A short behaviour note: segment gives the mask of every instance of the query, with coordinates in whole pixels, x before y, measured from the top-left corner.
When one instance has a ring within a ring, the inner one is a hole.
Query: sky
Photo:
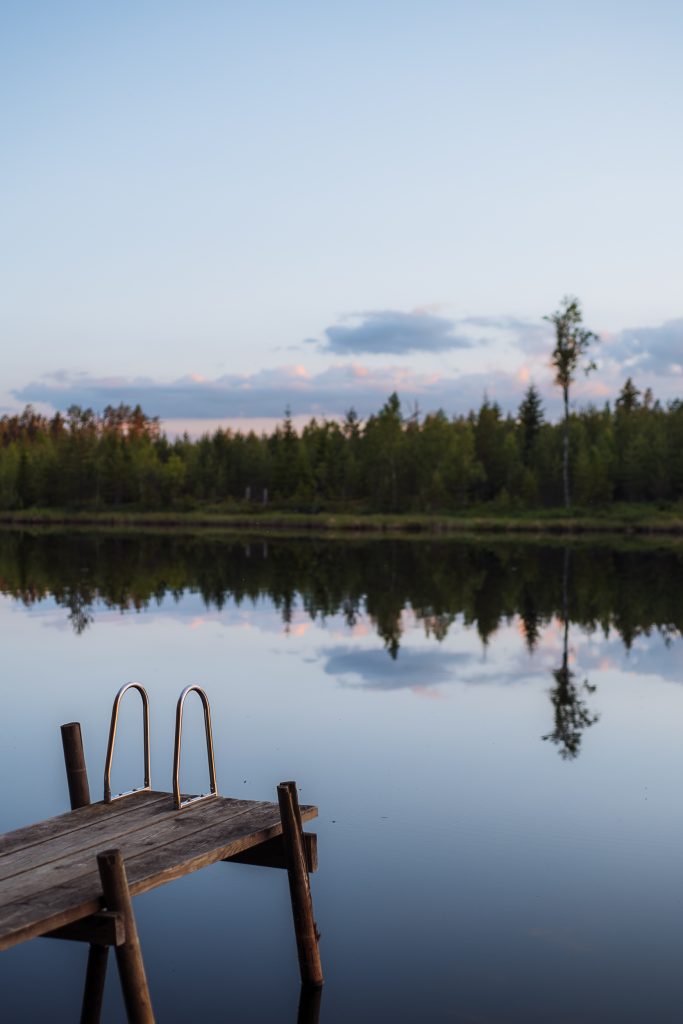
[[[560,410],[549,364],[554,334],[543,318],[569,293],[580,298],[586,326],[598,333],[596,372],[578,378],[572,395],[577,407],[614,399],[627,376],[665,401],[683,396],[683,296],[680,289],[683,222],[683,6],[674,2],[494,0],[315,2],[130,0],[104,5],[65,0],[6,0],[0,7],[0,194],[2,198],[0,261],[0,416],[31,403],[42,411],[136,401],[170,428],[197,433],[224,423],[261,429],[283,417],[342,416],[351,407],[367,417],[396,389],[406,411],[465,413],[487,396],[513,412],[531,381],[541,389],[550,418]]]

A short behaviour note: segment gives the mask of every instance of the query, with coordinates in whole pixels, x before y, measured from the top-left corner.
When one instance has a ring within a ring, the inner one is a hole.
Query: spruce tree
[[[521,430],[522,452],[524,464],[529,465],[535,442],[544,420],[541,396],[536,386],[532,382],[525,392],[523,400],[518,409],[518,422]]]

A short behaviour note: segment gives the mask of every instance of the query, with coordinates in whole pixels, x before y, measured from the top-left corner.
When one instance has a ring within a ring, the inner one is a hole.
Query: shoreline
[[[302,513],[280,512],[229,513],[197,510],[186,512],[102,511],[31,510],[0,513],[0,525],[10,528],[33,527],[84,527],[214,531],[248,533],[358,534],[426,535],[480,534],[587,535],[683,536],[683,515],[630,507],[621,512],[617,509],[601,514],[589,512],[566,515],[559,511],[510,515],[492,513],[451,515],[402,513],[398,514]]]

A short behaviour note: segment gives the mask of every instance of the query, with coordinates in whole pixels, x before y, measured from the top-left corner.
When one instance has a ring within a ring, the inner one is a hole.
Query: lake
[[[496,540],[248,538],[174,533],[0,531],[0,620],[2,628],[3,702],[0,723],[1,831],[15,828],[69,808],[58,725],[81,721],[92,792],[99,799],[111,704],[120,685],[135,678],[148,688],[152,711],[152,779],[156,788],[170,789],[176,699],[185,684],[202,684],[211,700],[219,791],[229,796],[274,800],[277,782],[296,778],[302,802],[317,803],[320,869],[311,880],[326,980],[320,1011],[321,1022],[671,1022],[681,1020],[683,936],[683,547],[680,543]],[[135,900],[151,994],[159,1021],[297,1022],[298,970],[285,873],[221,863]],[[0,955],[3,1022],[78,1020],[87,949],[77,944],[36,940]],[[112,785],[118,790],[139,784],[142,775],[139,704],[133,694],[123,704]],[[188,702],[183,747],[184,789],[205,789],[205,759],[198,701]],[[103,1021],[124,1020],[115,964],[111,960]]]

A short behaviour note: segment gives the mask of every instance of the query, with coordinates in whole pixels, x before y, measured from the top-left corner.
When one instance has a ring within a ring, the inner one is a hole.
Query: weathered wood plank
[[[56,860],[97,847],[101,849],[111,846],[112,842],[119,842],[123,836],[177,814],[171,794],[160,794],[158,800],[141,802],[134,799],[126,813],[116,813],[101,817],[86,827],[66,832],[62,831],[54,836],[46,836],[40,843],[18,849],[0,858],[0,882]],[[115,807],[116,803],[107,806]]]
[[[132,863],[129,878],[131,892],[135,895],[145,892],[261,843],[281,834],[282,826],[277,805],[259,802],[251,812],[225,830],[218,825],[207,829],[200,842],[195,841],[200,837],[187,836],[146,856],[137,858]],[[317,816],[317,808],[312,806],[301,807],[303,821]]]
[[[218,821],[247,812],[253,805],[254,801],[232,801],[224,799],[213,799],[205,803],[153,818],[146,825],[131,832],[126,831],[126,816],[119,818],[122,832],[108,835],[109,842],[116,841],[126,858],[148,851],[183,835],[196,833]],[[86,872],[92,868],[97,850],[90,846],[34,865],[27,871],[19,871],[0,881],[0,934],[2,930],[2,908],[4,904],[24,898],[39,891],[60,887],[65,882]],[[49,844],[44,849],[49,854]],[[99,849],[104,848],[99,842]]]
[[[232,862],[264,867],[286,869],[287,867],[283,839],[281,835],[226,858],[226,862]],[[313,833],[303,833],[304,847],[308,873],[315,873],[318,869],[317,835]]]
[[[124,920],[122,914],[108,910],[101,911],[73,923],[46,933],[41,937],[83,942],[103,946],[115,946],[120,945],[124,942],[126,937]]]
[[[64,898],[60,906],[55,906],[55,900],[46,898],[45,894],[39,894],[34,901],[8,905],[3,914],[3,920],[0,924],[0,952],[17,944],[40,936],[98,912],[102,909],[103,901],[101,894],[97,896],[92,895],[94,884],[88,890],[89,895],[79,902],[78,894],[73,894],[67,885],[63,894]],[[96,878],[93,872],[92,879]]]
[[[128,842],[122,844],[130,890],[134,896],[279,835],[282,829],[277,805],[263,802],[230,801],[224,797],[177,812],[178,822],[163,822],[161,828],[151,830],[151,834],[133,833]],[[0,907],[0,950],[24,941],[94,913],[102,907],[101,887],[94,865],[94,857],[90,856],[75,875],[56,884],[29,890],[20,898]],[[213,817],[206,812],[222,803],[228,805],[228,815]],[[302,818],[307,821],[317,815],[316,807],[301,807]]]
[[[54,838],[61,834],[74,832],[84,828],[88,828],[95,822],[105,818],[110,818],[129,813],[132,803],[153,803],[163,798],[167,798],[169,794],[155,791],[142,791],[108,805],[101,801],[89,805],[4,834],[0,836],[0,859],[20,849],[28,848]]]

